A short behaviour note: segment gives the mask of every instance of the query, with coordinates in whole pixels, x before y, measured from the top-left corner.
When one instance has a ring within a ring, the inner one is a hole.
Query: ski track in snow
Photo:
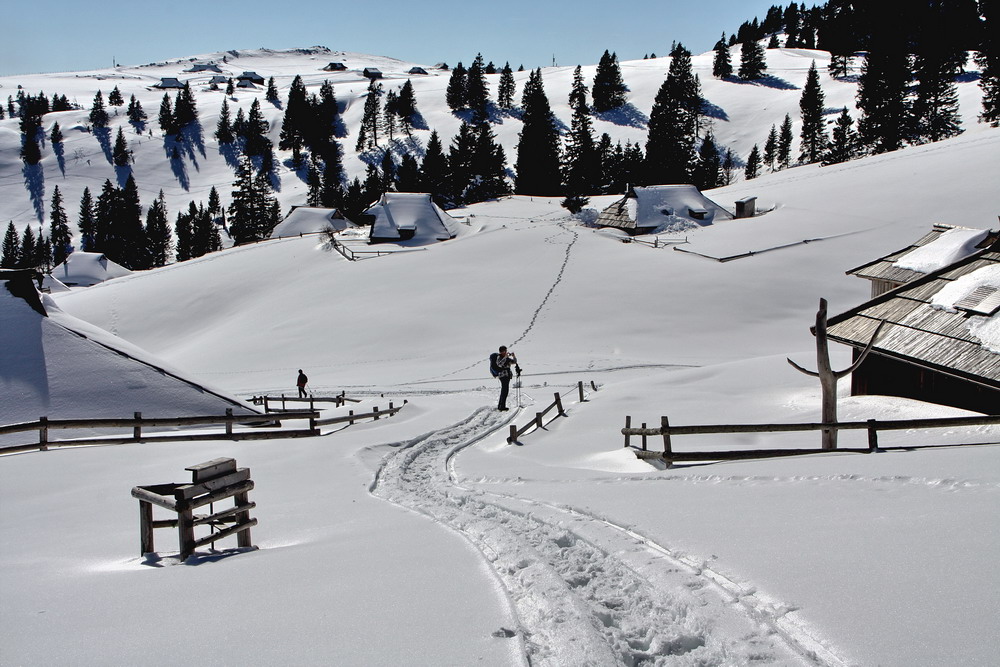
[[[392,445],[400,450],[385,458],[369,490],[373,495],[425,515],[461,534],[484,555],[509,595],[529,665],[730,665],[734,664],[841,665],[846,664],[787,615],[795,609],[739,585],[690,558],[677,555],[632,530],[575,508],[557,506],[463,486],[454,474],[453,459],[462,450],[511,424],[519,412],[502,413],[483,407],[458,424]]]

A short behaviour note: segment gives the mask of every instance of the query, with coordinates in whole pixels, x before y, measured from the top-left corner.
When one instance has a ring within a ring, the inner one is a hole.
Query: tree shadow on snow
[[[223,157],[226,163],[231,169],[236,170],[239,164],[240,150],[233,142],[228,144],[219,144],[218,149],[219,154]]]
[[[594,112],[594,117],[600,120],[621,126],[645,129],[648,125],[649,120],[648,116],[639,110],[631,103],[626,104],[604,112]]]
[[[416,111],[411,118],[411,128],[418,130],[430,130],[429,126],[426,120],[420,112]]]
[[[45,196],[44,171],[41,163],[33,165],[24,164],[22,168],[22,173],[26,190],[28,191],[36,217],[40,222],[44,220],[44,200]]]
[[[53,154],[55,154],[59,170],[64,177],[66,173],[65,148],[62,142],[52,143]]]
[[[108,163],[113,165],[113,158],[111,142],[110,138],[111,134],[111,130],[105,126],[100,128],[94,127],[93,133],[97,140]]]
[[[705,99],[703,99],[701,108],[702,114],[710,118],[728,122],[729,118],[725,110],[713,103]]]
[[[187,145],[196,150],[202,157],[206,156],[205,144],[203,127],[199,121],[195,120],[183,128],[179,133]]]
[[[780,90],[798,90],[799,88],[793,84],[781,78],[770,75],[765,75],[760,78],[751,80],[744,80],[737,77],[727,77],[726,80],[730,82],[742,85],[749,85],[773,88]]]
[[[116,175],[116,180],[119,188],[124,188],[127,183],[129,177],[132,173],[132,169],[131,165],[119,166],[114,167]]]

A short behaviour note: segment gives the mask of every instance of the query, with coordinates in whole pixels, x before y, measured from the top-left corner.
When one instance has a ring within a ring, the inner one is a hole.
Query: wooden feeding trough
[[[248,468],[238,468],[234,458],[219,458],[185,468],[192,473],[191,483],[172,483],[135,486],[130,494],[139,500],[140,514],[140,556],[154,551],[154,529],[177,527],[178,531],[180,558],[184,559],[193,554],[196,549],[233,535],[237,536],[239,548],[252,547],[250,528],[257,524],[257,519],[250,518],[249,511],[257,506],[248,500],[248,492],[255,487]],[[177,519],[154,520],[152,512],[153,504],[177,513]],[[214,512],[214,504],[230,498],[234,499],[234,507]],[[205,537],[195,538],[195,528],[208,525],[212,532]],[[208,505],[210,513],[206,515],[195,515],[194,510]]]

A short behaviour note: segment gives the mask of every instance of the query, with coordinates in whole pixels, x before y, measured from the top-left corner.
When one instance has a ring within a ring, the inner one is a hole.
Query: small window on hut
[[[989,286],[981,286],[976,288],[969,294],[954,304],[955,308],[974,315],[989,316],[993,315],[1000,307],[1000,288]]]

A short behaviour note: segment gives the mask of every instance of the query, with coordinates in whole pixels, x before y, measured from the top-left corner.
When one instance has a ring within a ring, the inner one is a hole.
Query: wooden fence
[[[638,428],[631,427],[631,417],[627,416],[621,432],[625,437],[625,447],[635,447],[637,457],[644,459],[664,459],[668,464],[678,461],[698,461],[731,460],[791,456],[831,452],[873,453],[879,451],[906,450],[922,447],[910,446],[878,447],[878,431],[993,425],[1000,424],[1000,415],[989,416],[899,420],[871,420],[831,424],[815,423],[783,424],[747,424],[671,426],[667,417],[663,415],[659,428],[646,428],[645,424]],[[868,434],[868,447],[826,449],[818,448],[788,448],[680,452],[673,451],[672,436],[679,435],[793,432],[825,430],[866,430]],[[662,437],[663,451],[649,451],[647,447],[648,436]],[[630,440],[635,436],[641,437],[641,448],[636,448]]]
[[[348,402],[355,403],[360,403],[361,399],[348,398],[343,391],[340,395],[329,397],[316,396],[310,395],[304,398],[296,396],[294,397],[283,394],[275,397],[264,395],[251,397],[251,402],[255,405],[264,405],[265,412],[272,413],[287,411],[286,403],[309,403],[309,410],[313,410],[316,403],[334,403],[335,407],[341,407]],[[271,403],[281,402],[281,408],[272,407]]]
[[[554,395],[554,401],[542,411],[536,413],[534,418],[519,430],[515,424],[510,425],[509,435],[507,439],[508,444],[518,442],[518,438],[533,428],[538,429],[544,428],[544,418],[553,408],[557,410],[556,417],[563,417],[567,416],[563,408],[561,395],[557,391]],[[582,403],[586,401],[584,390],[584,384],[581,380],[577,386],[579,397],[579,402]],[[590,382],[593,391],[597,390],[596,383]]]
[[[332,239],[332,247],[343,256],[350,261],[359,261],[357,260],[401,253],[422,251],[426,248],[415,248],[395,250],[374,250],[356,251],[336,239]]]
[[[38,431],[37,443],[0,447],[0,454],[37,450],[44,451],[51,447],[98,445],[111,445],[142,442],[159,442],[227,439],[238,440],[309,437],[319,435],[318,424],[319,413],[315,411],[284,412],[274,417],[263,415],[235,415],[230,407],[223,416],[200,416],[165,418],[144,418],[140,412],[135,412],[133,418],[66,419],[55,420],[43,417],[36,421],[0,426],[0,435]],[[115,435],[55,440],[50,437],[50,431],[68,429],[132,429],[131,435]],[[184,433],[145,435],[142,428],[211,425],[223,424],[225,428],[222,433]],[[245,424],[253,426],[280,426],[280,420],[309,420],[309,428],[293,430],[233,430],[233,424]]]

